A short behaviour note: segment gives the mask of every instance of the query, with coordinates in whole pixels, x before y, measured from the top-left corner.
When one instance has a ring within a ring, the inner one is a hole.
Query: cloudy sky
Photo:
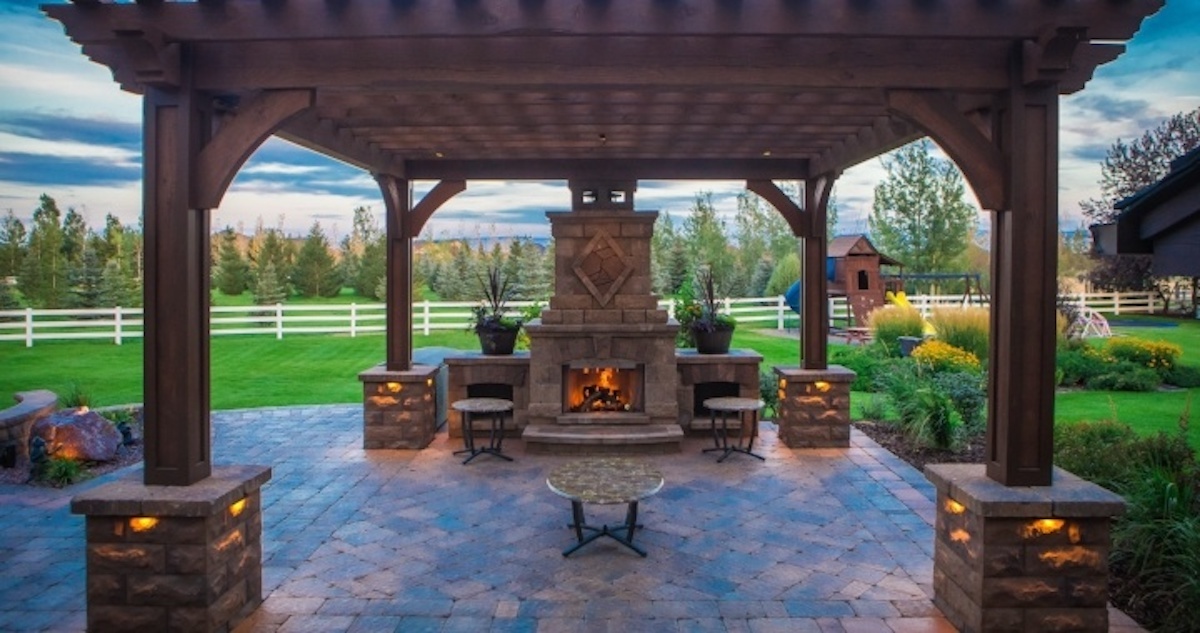
[[[100,227],[107,212],[127,223],[136,223],[140,210],[140,99],[118,90],[106,68],[89,62],[63,34],[61,25],[44,17],[32,0],[0,0],[0,214],[11,210],[27,223],[42,192],[55,197],[62,208],[73,207],[82,212],[92,227]],[[1100,68],[1087,89],[1062,101],[1060,214],[1063,228],[1075,228],[1081,221],[1077,202],[1098,195],[1099,163],[1108,147],[1119,138],[1131,139],[1169,115],[1200,107],[1200,0],[1168,0],[1167,7],[1148,20],[1121,59]],[[315,219],[336,237],[348,230],[353,209],[363,204],[378,211],[382,206],[376,184],[366,173],[275,139],[265,144],[245,166],[213,217],[214,230],[239,225],[250,231],[258,220],[296,234],[304,234]],[[430,222],[423,237],[514,235],[547,235],[544,210],[567,208],[570,197],[564,183],[469,182],[468,190],[443,207]],[[718,210],[731,215],[741,182],[642,182],[638,194],[638,208],[664,210],[681,219],[698,190],[712,191]],[[874,187],[883,173],[877,159],[844,173],[836,189],[844,232],[864,232]]]

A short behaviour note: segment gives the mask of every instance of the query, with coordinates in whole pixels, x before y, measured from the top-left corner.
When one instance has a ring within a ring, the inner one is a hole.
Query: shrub
[[[987,308],[974,307],[933,309],[930,320],[937,333],[937,339],[953,346],[971,353],[981,362],[986,362],[989,354],[988,346],[989,336],[989,312]]]
[[[41,479],[56,487],[63,487],[72,484],[85,478],[86,472],[81,462],[73,459],[52,455],[46,463],[40,474]]]
[[[1085,384],[1093,378],[1110,371],[1114,363],[1113,359],[1102,352],[1086,344],[1081,346],[1069,346],[1058,351],[1056,355],[1056,367],[1064,373],[1059,384],[1066,386],[1073,386]]]
[[[954,409],[949,397],[941,391],[929,376],[922,374],[914,361],[892,364],[893,370],[879,375],[880,382],[899,415],[899,425],[907,436],[919,443],[940,448],[949,448],[953,441],[955,428],[953,415]]]
[[[979,359],[971,353],[940,340],[934,340],[923,343],[912,352],[911,356],[918,365],[936,372],[979,372],[981,368]]]
[[[934,375],[932,379],[937,388],[948,397],[959,416],[965,429],[970,433],[981,432],[985,421],[986,391],[984,382],[979,374],[968,372],[945,372]]]
[[[1182,388],[1191,388],[1200,387],[1200,367],[1181,365],[1176,365],[1162,373],[1163,381],[1167,384]]]
[[[883,346],[889,356],[899,356],[899,347],[898,338],[904,336],[921,337],[923,333],[923,319],[919,311],[910,306],[888,305],[876,309],[869,314],[869,324],[872,334],[877,344]]]
[[[1111,489],[1116,489],[1119,482],[1126,478],[1126,468],[1137,466],[1125,460],[1114,460],[1113,455],[1122,452],[1138,438],[1131,426],[1111,420],[1057,423],[1054,429],[1054,460],[1055,464],[1079,476]]]
[[[856,377],[851,386],[852,391],[876,391],[876,375],[885,364],[885,359],[879,346],[868,345],[866,346],[855,346],[834,350],[831,356],[833,362],[846,367],[856,373]]]
[[[779,400],[779,380],[773,371],[768,370],[760,372],[760,379],[759,383],[760,391],[760,397],[765,404],[764,418],[770,419],[776,417]],[[770,410],[771,416],[767,418],[766,410]]]
[[[1176,365],[1181,354],[1181,348],[1177,345],[1163,341],[1149,341],[1133,338],[1113,338],[1108,340],[1107,349],[1108,353],[1119,361],[1124,361],[1161,372],[1169,370]]]
[[[1086,384],[1088,389],[1096,390],[1146,392],[1156,390],[1161,382],[1161,378],[1157,372],[1151,369],[1126,362],[1121,362],[1112,366],[1104,373],[1089,379]]]
[[[887,413],[884,399],[878,396],[873,394],[868,396],[862,403],[859,410],[860,418],[865,420],[880,421],[887,419]]]

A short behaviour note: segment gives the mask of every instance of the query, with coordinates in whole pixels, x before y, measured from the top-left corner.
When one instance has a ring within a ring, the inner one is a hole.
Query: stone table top
[[[631,503],[651,496],[660,491],[664,484],[664,478],[660,471],[646,464],[626,458],[614,457],[581,459],[567,464],[550,473],[546,484],[555,493],[571,500],[597,504]]]
[[[452,403],[452,408],[458,411],[468,413],[496,413],[508,411],[513,408],[513,403],[511,400],[495,398],[466,398],[468,399],[459,400]]]
[[[764,401],[759,399],[738,397],[720,397],[705,399],[703,404],[707,409],[715,411],[742,412],[740,411],[756,411],[762,409],[765,405]]]

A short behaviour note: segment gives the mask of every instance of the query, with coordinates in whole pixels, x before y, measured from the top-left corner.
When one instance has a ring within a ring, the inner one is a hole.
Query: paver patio
[[[791,450],[779,444],[769,422],[756,446],[768,459],[764,462],[735,455],[721,465],[699,451],[708,441],[689,438],[681,455],[644,456],[665,474],[663,492],[643,503],[637,542],[650,551],[646,560],[605,538],[564,559],[560,550],[572,542],[569,504],[546,488],[546,473],[571,458],[524,454],[520,440],[504,442],[513,464],[484,455],[465,467],[451,452],[460,446],[442,431],[430,448],[422,451],[362,451],[360,404],[231,411],[214,414],[214,454],[219,461],[273,465],[274,477],[264,489],[264,604],[238,631],[910,631],[953,631],[931,604],[933,489],[921,474],[856,431],[849,449]],[[0,486],[0,631],[85,629],[85,574],[83,518],[69,514],[69,499],[84,487],[67,490]],[[588,507],[589,520],[620,522],[625,506]],[[1114,631],[1129,620],[1114,611]]]

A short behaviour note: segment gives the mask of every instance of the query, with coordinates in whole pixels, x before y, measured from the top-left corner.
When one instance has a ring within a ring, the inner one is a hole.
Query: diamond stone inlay
[[[606,306],[633,271],[633,266],[617,242],[605,230],[599,230],[574,262],[572,269],[588,290],[601,306]]]

